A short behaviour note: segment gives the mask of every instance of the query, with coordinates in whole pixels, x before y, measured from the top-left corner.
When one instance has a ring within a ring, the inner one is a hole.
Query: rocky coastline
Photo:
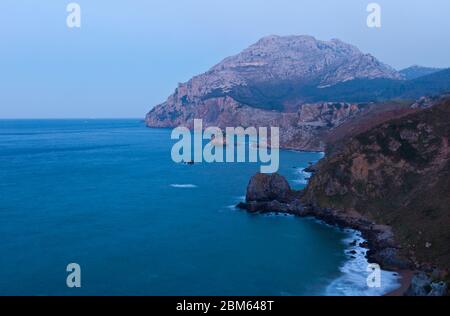
[[[409,295],[414,296],[419,295],[440,296],[445,295],[448,286],[443,282],[433,282],[425,271],[417,271],[410,259],[403,256],[398,252],[399,246],[395,241],[391,227],[373,222],[356,212],[351,212],[328,208],[322,208],[312,204],[308,204],[303,202],[304,190],[298,191],[291,189],[285,178],[278,174],[259,174],[252,177],[247,188],[246,201],[238,204],[237,208],[253,213],[281,213],[304,217],[313,217],[327,224],[344,229],[353,229],[359,231],[365,240],[360,246],[368,249],[367,258],[370,263],[377,263],[383,269],[409,275],[403,281],[402,287],[403,291],[399,294],[397,290],[393,295]]]
[[[353,46],[339,40],[321,41],[309,36],[269,36],[263,38],[237,55],[226,58],[208,71],[180,84],[165,102],[154,107],[146,116],[145,122],[148,127],[173,127],[184,126],[192,130],[194,118],[201,118],[204,127],[216,126],[223,129],[229,126],[255,127],[278,126],[280,131],[279,148],[306,151],[325,151],[327,156],[317,164],[304,170],[314,174],[303,191],[292,190],[286,180],[278,175],[267,176],[258,174],[252,178],[249,184],[246,201],[237,206],[250,212],[270,212],[287,213],[299,216],[311,216],[330,224],[359,231],[366,240],[367,259],[387,270],[419,270],[411,279],[407,295],[443,295],[450,280],[450,142],[450,96],[446,95],[449,90],[450,69],[426,69],[422,67],[412,67],[399,72]]]

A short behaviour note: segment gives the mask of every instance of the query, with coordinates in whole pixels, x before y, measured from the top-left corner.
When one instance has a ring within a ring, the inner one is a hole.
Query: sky
[[[355,45],[364,52],[372,54],[383,62],[400,69],[416,64],[437,67],[450,67],[450,0],[344,0],[107,0],[0,0],[0,118],[143,118],[152,107],[164,101],[174,90],[179,82],[184,82],[194,75],[204,72],[224,58],[239,52],[266,35],[311,35],[322,40],[337,38]],[[366,7],[371,1],[381,5],[381,28],[368,28],[366,22],[367,16]],[[71,2],[79,3],[81,10],[81,28],[68,28],[66,6]]]

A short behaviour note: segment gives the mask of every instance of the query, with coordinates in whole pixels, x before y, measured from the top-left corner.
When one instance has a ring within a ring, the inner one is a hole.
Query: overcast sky
[[[66,24],[66,5],[72,1],[54,0],[0,0],[0,118],[52,118],[143,117],[150,108],[166,99],[174,90],[178,82],[185,82],[192,76],[203,72],[227,56],[237,53],[264,36],[272,34],[284,35],[307,34],[323,40],[337,38],[355,45],[365,52],[372,54],[382,61],[398,69],[414,64],[439,67],[450,67],[450,0],[377,0],[382,9],[382,28],[376,29],[368,28],[366,7],[370,0],[178,0],[77,0],[81,7],[81,29],[69,29]]]

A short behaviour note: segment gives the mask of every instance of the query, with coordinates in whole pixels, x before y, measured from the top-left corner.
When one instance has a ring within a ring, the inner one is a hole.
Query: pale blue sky
[[[308,34],[324,40],[338,38],[351,43],[396,68],[403,68],[413,64],[441,67],[450,67],[450,0],[378,0],[382,8],[382,29],[369,29],[366,25],[366,7],[370,0],[146,0],[78,0],[82,10],[82,29],[69,29],[66,25],[66,5],[72,1],[54,0],[0,0],[0,118],[143,117],[150,108],[166,99],[179,82],[184,82],[194,75],[205,71],[225,57],[237,53],[263,36],[273,34],[283,35]]]

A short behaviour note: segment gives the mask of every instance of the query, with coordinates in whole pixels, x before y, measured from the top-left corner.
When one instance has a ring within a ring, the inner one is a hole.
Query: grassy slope
[[[330,155],[319,164],[319,172],[312,178],[306,191],[308,199],[323,207],[328,207],[357,211],[381,224],[391,225],[404,254],[423,263],[431,263],[446,268],[450,268],[450,168],[448,142],[450,131],[450,98],[430,109],[424,110],[382,124],[347,141],[343,147]]]

